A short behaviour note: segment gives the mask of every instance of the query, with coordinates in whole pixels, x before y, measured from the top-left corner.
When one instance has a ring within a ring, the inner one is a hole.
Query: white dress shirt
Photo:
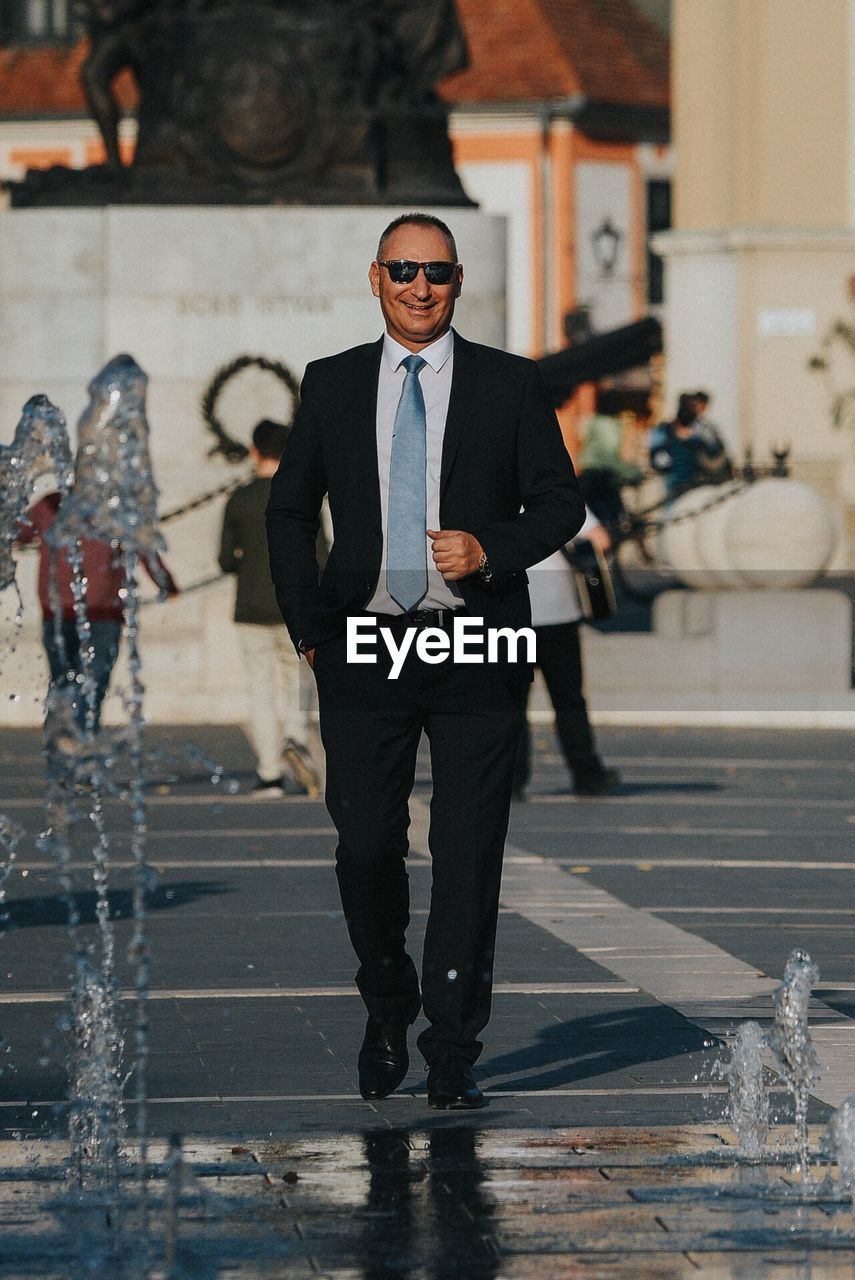
[[[386,581],[389,484],[394,424],[406,374],[401,362],[413,353],[386,333],[384,337],[378,388],[376,431],[383,537],[381,570],[377,588],[367,606],[369,612],[396,614],[404,612],[388,593]],[[426,409],[426,467],[427,528],[439,530],[440,476],[443,442],[452,382],[454,339],[453,330],[417,353],[427,362],[418,374]],[[462,607],[463,600],[455,583],[447,583],[434,565],[429,540],[425,537],[429,583],[427,593],[418,605],[418,609],[452,609]]]

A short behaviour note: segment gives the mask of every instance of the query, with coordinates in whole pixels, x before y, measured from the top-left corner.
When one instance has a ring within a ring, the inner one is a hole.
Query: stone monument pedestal
[[[152,459],[164,513],[247,471],[209,452],[216,442],[200,415],[200,399],[216,372],[242,355],[262,356],[285,364],[299,379],[308,361],[380,336],[383,322],[366,278],[381,229],[402,209],[341,207],[160,207],[12,210],[0,214],[0,423],[0,440],[11,440],[24,401],[37,391],[47,394],[67,415],[74,444],[74,425],[86,402],[87,382],[114,354],[130,352],[148,374]],[[242,669],[231,621],[233,584],[224,581],[165,604],[144,609],[142,646],[149,718],[172,722],[233,722],[245,716]],[[436,210],[453,228],[467,275],[455,318],[461,332],[471,339],[503,347],[505,339],[505,222],[472,209]],[[25,553],[21,570],[25,609],[23,629],[15,652],[4,661],[0,723],[40,724],[46,683],[31,565]],[[171,570],[183,588],[214,575],[223,498],[165,525]],[[248,445],[254,424],[264,416],[288,421],[294,409],[288,392],[274,376],[250,369],[226,386],[217,410],[230,435]],[[15,601],[0,599],[0,645],[10,635]],[[105,722],[114,717],[108,700]]]

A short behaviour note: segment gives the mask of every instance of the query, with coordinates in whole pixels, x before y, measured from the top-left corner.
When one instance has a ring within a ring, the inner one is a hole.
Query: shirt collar
[[[418,353],[430,366],[437,373],[442,369],[453,352],[454,340],[454,331],[450,328],[446,333]],[[384,335],[383,358],[391,370],[397,370],[405,358],[414,353],[392,338],[387,331]]]

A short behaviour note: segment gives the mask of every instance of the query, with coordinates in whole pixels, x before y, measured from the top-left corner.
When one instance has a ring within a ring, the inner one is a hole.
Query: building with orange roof
[[[470,46],[470,67],[444,83],[442,93],[452,110],[452,133],[457,164],[468,191],[490,213],[504,213],[510,221],[509,344],[515,349],[535,356],[565,344],[567,324],[585,323],[584,307],[594,330],[605,330],[637,318],[661,301],[661,275],[647,255],[647,234],[669,226],[671,155],[668,145],[669,53],[667,34],[632,0],[457,0]]]

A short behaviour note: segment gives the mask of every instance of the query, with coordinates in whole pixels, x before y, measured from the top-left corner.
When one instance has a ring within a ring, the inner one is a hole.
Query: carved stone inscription
[[[209,318],[219,316],[238,316],[251,312],[264,316],[305,316],[330,314],[333,309],[333,299],[326,297],[302,296],[292,296],[281,294],[247,298],[236,293],[218,294],[191,293],[178,296],[175,300],[176,312],[181,317]]]

